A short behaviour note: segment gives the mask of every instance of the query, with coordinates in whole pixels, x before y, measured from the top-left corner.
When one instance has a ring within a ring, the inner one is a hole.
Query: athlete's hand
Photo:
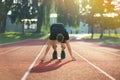
[[[75,61],[76,60],[72,55],[71,59],[72,57],[72,61]]]
[[[45,59],[45,57],[43,57],[42,56],[41,61],[44,61]]]

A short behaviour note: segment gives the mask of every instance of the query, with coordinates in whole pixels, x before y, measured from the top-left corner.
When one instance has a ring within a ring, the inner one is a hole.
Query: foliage
[[[6,25],[6,20],[7,14],[10,9],[12,4],[13,4],[13,0],[3,0],[5,1],[1,0],[0,3],[0,13],[2,17],[0,17],[0,33],[4,33],[6,28],[5,29]]]
[[[79,25],[79,18],[78,20],[79,16],[79,2],[78,4],[77,0],[56,0],[56,4],[58,17],[58,22],[61,22],[67,25],[74,26]]]
[[[3,3],[0,3],[0,23],[2,21],[5,16],[4,11],[5,13],[5,7]]]
[[[82,9],[80,9],[84,11],[82,13],[81,11],[82,21],[83,21],[87,23],[91,28],[91,32],[92,34],[91,38],[93,37],[94,33],[94,29],[93,29],[95,26],[96,24],[98,28],[99,26],[99,30],[101,34],[100,37],[101,39],[103,36],[104,30],[107,29],[114,29],[118,28],[120,24],[119,24],[120,22],[119,13],[118,13],[114,10],[115,6],[116,5],[112,4],[112,1],[114,0],[95,0],[89,1],[89,2],[85,0],[86,1],[82,1],[81,3],[82,5]],[[119,15],[118,16],[114,16],[115,13]],[[87,5],[88,7],[86,10]]]
[[[21,22],[22,19],[29,19],[34,18],[37,14],[36,10],[38,9],[32,4],[29,4],[28,0],[22,0],[22,2],[20,3],[14,3],[11,8],[12,14],[10,15],[12,23],[19,22]]]
[[[112,35],[106,34],[105,33],[102,39],[99,39],[100,34],[94,34],[93,40],[97,40],[96,41],[105,43],[110,44],[120,45],[120,34],[114,35],[116,34],[110,34]],[[90,39],[90,35],[89,37],[85,37],[84,39]]]
[[[47,34],[41,33],[25,33],[25,34],[17,32],[18,33],[14,32],[8,32],[0,34],[0,40],[1,38],[0,43],[1,44],[6,43],[19,41],[27,39],[35,39],[36,38],[45,39],[49,36]]]
[[[103,34],[105,29],[115,29],[119,27],[120,23],[120,14],[119,12],[114,10],[115,9],[115,5],[113,4],[111,4],[113,0],[32,0],[32,3],[30,3],[30,0],[15,0],[18,2],[14,3],[13,4],[13,0],[5,0],[4,2],[0,2],[0,15],[3,15],[1,16],[0,17],[0,21],[1,21],[5,21],[5,19],[9,10],[10,11],[13,13],[10,15],[12,22],[12,23],[21,22],[21,20],[27,18],[27,19],[36,18],[38,19],[37,26],[37,32],[41,32],[41,28],[42,26],[46,26],[46,28],[50,28],[47,26],[50,26],[50,16],[49,18],[50,13],[55,12],[57,12],[58,16],[58,22],[64,23],[65,25],[74,26],[72,27],[79,26],[80,21],[82,21],[89,25],[91,29],[91,33],[94,34],[94,28],[96,24],[99,29],[100,29],[101,34],[100,38],[102,38]],[[115,13],[119,15],[115,17],[109,17],[105,16],[106,14],[110,14],[111,13]],[[4,23],[2,22],[2,23],[0,22],[0,26]],[[4,27],[3,25],[4,29],[5,29],[5,24]],[[1,26],[0,29],[1,31]],[[99,17],[98,15],[99,13]],[[103,15],[104,13],[105,15]]]

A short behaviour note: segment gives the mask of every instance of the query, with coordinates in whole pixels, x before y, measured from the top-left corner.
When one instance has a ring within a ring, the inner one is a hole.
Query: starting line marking
[[[26,80],[26,79],[30,72],[33,67],[40,56],[43,51],[45,47],[45,45],[44,45],[37,56],[36,57],[32,64],[30,66],[21,79],[22,80]]]
[[[85,61],[96,69],[106,76],[112,80],[116,80],[116,79],[103,70],[95,65],[91,62],[82,56],[77,52],[74,50],[73,51],[73,52]]]

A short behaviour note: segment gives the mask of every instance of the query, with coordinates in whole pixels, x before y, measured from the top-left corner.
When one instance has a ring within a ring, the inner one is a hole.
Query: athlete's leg
[[[64,59],[65,57],[65,51],[64,51],[66,47],[65,43],[61,43],[61,49],[62,47],[61,54],[61,59]]]
[[[57,59],[57,41],[55,39],[52,43],[52,47],[54,50],[53,55],[52,53],[52,58],[55,59]]]
[[[52,42],[52,47],[54,50],[55,52],[57,48],[57,42],[58,41],[54,40]]]
[[[66,47],[65,43],[61,43],[61,47],[63,51]]]

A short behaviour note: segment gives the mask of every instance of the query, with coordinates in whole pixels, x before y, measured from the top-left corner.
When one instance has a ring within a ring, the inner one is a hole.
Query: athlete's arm
[[[45,58],[51,46],[51,40],[48,40],[47,47],[43,56],[41,60],[45,60]]]
[[[72,54],[71,46],[70,45],[70,41],[68,40],[66,40],[66,45],[68,49],[70,55],[73,61],[74,59],[75,61],[75,59]]]

